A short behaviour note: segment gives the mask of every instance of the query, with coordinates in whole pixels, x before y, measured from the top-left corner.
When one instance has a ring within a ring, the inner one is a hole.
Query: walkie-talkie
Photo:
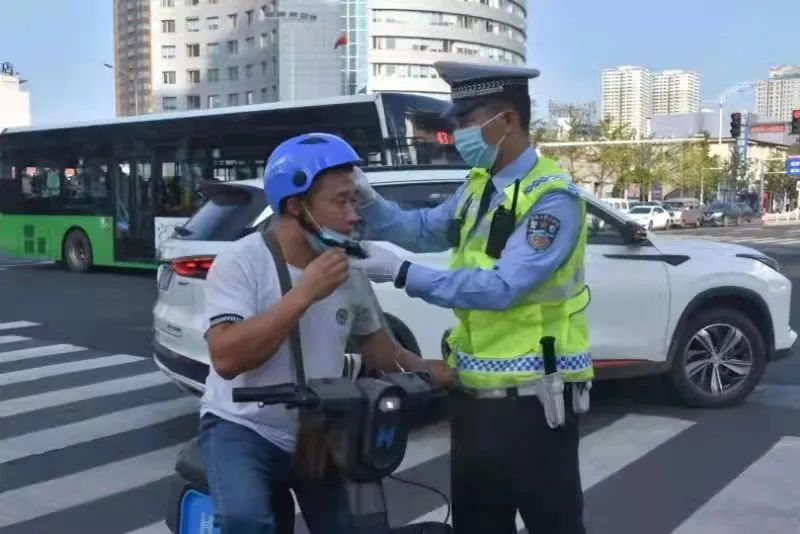
[[[555,338],[552,336],[546,336],[541,338],[540,343],[542,347],[543,356],[545,373],[546,375],[555,374],[557,371],[557,367],[555,351]]]

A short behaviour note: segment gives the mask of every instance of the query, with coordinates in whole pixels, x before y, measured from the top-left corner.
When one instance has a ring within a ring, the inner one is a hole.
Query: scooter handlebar
[[[306,393],[306,397],[302,395],[295,384],[289,383],[270,386],[248,387],[244,387],[234,388],[232,392],[232,399],[234,403],[252,402],[256,402],[266,405],[284,404],[288,406],[296,406],[316,403],[318,399]]]

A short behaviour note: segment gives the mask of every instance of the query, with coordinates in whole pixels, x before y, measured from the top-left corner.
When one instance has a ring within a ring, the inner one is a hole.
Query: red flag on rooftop
[[[348,40],[346,35],[342,34],[336,41],[334,47],[334,49],[338,49],[339,46],[343,46],[348,44]]]

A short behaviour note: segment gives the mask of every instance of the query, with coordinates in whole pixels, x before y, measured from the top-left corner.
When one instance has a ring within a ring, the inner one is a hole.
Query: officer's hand
[[[454,384],[456,376],[455,372],[446,362],[439,360],[433,360],[428,362],[427,368],[434,386],[440,388],[447,388]]]
[[[394,281],[398,273],[403,262],[395,253],[385,248],[370,242],[360,243],[368,256],[366,259],[350,259],[350,265],[354,268],[363,270],[371,281],[377,283]]]
[[[355,187],[355,191],[358,207],[362,208],[372,203],[377,198],[377,194],[370,184],[366,175],[359,167],[354,167],[353,176]]]
[[[297,286],[311,302],[325,298],[348,279],[349,271],[348,261],[344,250],[338,247],[329,250],[321,254],[305,267],[302,278]]]

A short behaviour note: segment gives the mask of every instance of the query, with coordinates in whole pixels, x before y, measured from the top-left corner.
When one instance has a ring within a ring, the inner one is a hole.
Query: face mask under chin
[[[350,255],[361,257],[365,257],[364,253],[357,241],[357,235],[347,236],[318,224],[305,206],[302,207],[307,217],[306,221],[301,221],[312,249],[319,253],[324,252],[334,247],[339,247],[344,249]]]

